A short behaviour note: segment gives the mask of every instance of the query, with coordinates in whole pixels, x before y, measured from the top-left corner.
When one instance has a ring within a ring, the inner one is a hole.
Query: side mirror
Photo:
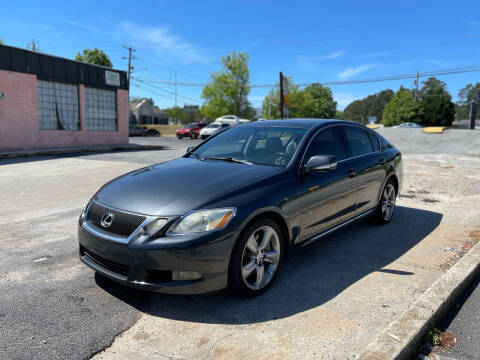
[[[317,156],[312,156],[308,161],[304,168],[307,171],[327,171],[331,170],[336,169],[337,165],[337,163],[334,156],[328,155],[315,155]]]
[[[190,153],[195,147],[196,146],[189,146],[186,151],[186,153]]]

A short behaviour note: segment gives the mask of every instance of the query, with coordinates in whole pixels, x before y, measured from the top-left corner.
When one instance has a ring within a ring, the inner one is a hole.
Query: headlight
[[[231,208],[226,208],[224,209],[216,209],[195,211],[190,213],[177,222],[170,228],[169,233],[176,234],[183,234],[205,232],[220,229],[226,226],[235,214],[235,209]]]
[[[152,221],[143,227],[138,233],[138,234],[142,235],[146,235],[150,237],[154,235],[163,228],[168,221],[167,219],[157,219]]]

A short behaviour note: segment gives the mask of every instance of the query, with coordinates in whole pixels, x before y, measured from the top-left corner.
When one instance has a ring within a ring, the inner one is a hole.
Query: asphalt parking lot
[[[98,276],[79,262],[76,235],[77,218],[90,196],[106,181],[128,171],[179,156],[198,140],[178,140],[174,138],[133,138],[133,142],[150,142],[167,146],[164,150],[34,157],[0,160],[0,246],[0,334],[0,358],[17,359],[85,359],[97,353],[97,358],[114,359],[147,358],[151,359],[260,358],[352,358],[362,350],[376,334],[394,320],[447,269],[456,256],[455,251],[445,249],[460,249],[472,231],[480,229],[480,136],[468,132],[468,150],[459,142],[453,152],[451,143],[428,145],[432,138],[422,142],[422,134],[415,134],[414,147],[405,146],[405,137],[399,131],[384,135],[395,143],[396,136],[404,155],[405,182],[394,220],[387,226],[379,227],[364,221],[301,250],[286,261],[274,287],[261,297],[245,300],[228,293],[206,296],[181,297],[147,293],[124,288]]]

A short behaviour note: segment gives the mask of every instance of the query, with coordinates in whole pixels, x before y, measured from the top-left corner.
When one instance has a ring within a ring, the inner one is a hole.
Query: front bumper
[[[155,239],[143,244],[133,242],[127,243],[122,243],[98,237],[79,225],[78,232],[78,237],[80,248],[80,258],[82,262],[97,272],[119,283],[132,287],[151,291],[174,294],[197,294],[213,292],[223,289],[227,286],[229,258],[235,241],[235,233],[215,232],[194,236],[179,236]],[[172,280],[172,271],[196,271],[203,276],[198,280]]]

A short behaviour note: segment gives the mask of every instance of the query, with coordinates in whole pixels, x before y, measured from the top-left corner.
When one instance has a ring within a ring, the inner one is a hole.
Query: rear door
[[[348,148],[351,163],[350,168],[352,174],[357,180],[357,185],[356,216],[376,206],[381,187],[386,174],[385,160],[382,156],[378,139],[374,133],[362,127],[351,125],[341,125],[345,137]]]
[[[302,167],[313,155],[333,155],[337,163],[337,168],[326,172],[312,172],[301,177],[301,202],[302,206],[301,219],[301,232],[300,241],[305,240],[355,216],[356,186],[356,180],[348,174],[349,164],[346,148],[340,131],[336,125],[318,132],[307,148],[303,160]]]

